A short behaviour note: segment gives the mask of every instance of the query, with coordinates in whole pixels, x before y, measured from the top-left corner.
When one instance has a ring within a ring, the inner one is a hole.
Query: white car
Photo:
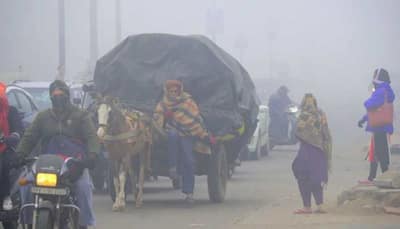
[[[249,154],[248,155],[250,159],[257,160],[262,156],[264,155],[268,155],[269,151],[269,139],[268,132],[269,118],[269,114],[268,107],[263,105],[262,104],[259,108],[258,118],[257,116],[258,121],[256,129],[250,142],[248,145]]]
[[[30,93],[30,94],[35,101],[39,108],[39,110],[43,110],[47,109],[51,107],[51,103],[49,95],[49,89],[48,89],[51,82],[49,81],[31,81],[20,80],[12,82],[14,83],[11,84],[14,85],[24,89],[25,90]]]
[[[38,107],[31,95],[25,90],[17,86],[12,85],[8,85],[6,89],[6,92],[9,104],[15,107],[18,111],[22,118],[23,124],[25,128],[29,126],[32,122],[39,111]]]

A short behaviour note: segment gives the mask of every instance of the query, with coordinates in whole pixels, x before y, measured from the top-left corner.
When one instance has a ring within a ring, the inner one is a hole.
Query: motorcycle
[[[282,139],[283,138],[274,137],[274,134],[272,133],[269,134],[269,147],[271,151],[275,146],[280,145],[294,145],[298,143],[298,140],[295,134],[296,128],[296,124],[298,116],[300,113],[300,111],[297,105],[293,104],[292,104],[288,106],[286,113],[288,117],[289,126],[288,130],[288,134],[286,138]]]
[[[27,184],[32,184],[31,191],[33,195],[33,203],[26,204],[21,207],[20,217],[29,208],[33,209],[33,220],[32,229],[57,229],[62,228],[75,229],[79,229],[79,214],[80,210],[76,203],[72,187],[75,180],[83,174],[83,168],[81,171],[77,171],[76,160],[72,158],[67,158],[65,159],[57,155],[49,154],[43,154],[36,158],[30,169],[31,174],[33,174],[34,179],[30,180],[27,177],[26,180],[20,180],[20,185]],[[23,229],[25,229],[25,225],[23,225]]]

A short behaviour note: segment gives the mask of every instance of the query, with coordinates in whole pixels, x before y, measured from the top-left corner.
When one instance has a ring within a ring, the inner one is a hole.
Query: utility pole
[[[97,0],[90,0],[90,60],[90,64],[89,69],[90,67],[90,73],[93,73],[98,56],[98,38],[97,19]]]
[[[237,37],[235,42],[234,45],[238,50],[239,53],[238,54],[239,62],[243,64],[245,52],[248,47],[248,42],[244,34],[239,34]]]
[[[217,8],[217,1],[215,0],[213,3],[212,7],[211,7],[207,10],[206,17],[206,31],[211,37],[212,41],[217,42],[217,35],[222,34],[223,34],[224,30],[224,19],[223,10],[219,8]]]
[[[273,54],[274,56],[273,49],[273,45],[274,41],[276,38],[276,33],[272,31],[271,31],[267,33],[268,38],[269,52],[269,64],[268,62],[269,68],[269,77],[272,77],[274,72],[273,69]]]
[[[58,70],[56,78],[61,80],[65,80],[65,67],[66,63],[65,44],[65,7],[64,0],[59,0],[58,3],[58,12],[59,32],[59,64],[57,70]]]
[[[115,13],[116,31],[116,43],[118,44],[121,40],[122,34],[121,36],[122,31],[121,26],[121,1],[119,0],[114,0],[116,1],[115,8]]]

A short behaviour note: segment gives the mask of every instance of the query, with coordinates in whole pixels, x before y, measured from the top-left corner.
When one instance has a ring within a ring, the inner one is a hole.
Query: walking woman
[[[364,123],[367,122],[366,132],[372,132],[373,136],[371,141],[371,145],[368,157],[370,164],[370,170],[368,179],[359,181],[360,184],[367,185],[372,185],[372,181],[376,178],[378,165],[379,161],[382,173],[388,170],[390,162],[390,155],[388,141],[388,136],[393,134],[393,103],[395,99],[395,95],[390,85],[391,81],[388,72],[382,68],[374,70],[373,82],[374,90],[371,96],[365,101],[364,106],[366,109],[368,114],[364,116],[358,123],[358,127],[362,128]]]
[[[332,141],[325,114],[318,108],[316,100],[312,94],[305,94],[301,106],[301,112],[297,122],[297,126],[296,135],[300,141],[300,147],[297,155],[292,165],[292,169],[295,177],[297,180],[299,189],[303,202],[303,207],[293,212],[296,214],[308,214],[313,213],[311,206],[311,197],[314,197],[317,207],[314,213],[327,213],[322,209],[323,199],[323,187],[328,183],[328,170],[330,169],[332,154]]]

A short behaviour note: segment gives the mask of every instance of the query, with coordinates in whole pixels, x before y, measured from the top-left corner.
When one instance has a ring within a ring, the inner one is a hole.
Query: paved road
[[[295,181],[291,172],[291,163],[295,155],[294,148],[276,151],[270,156],[258,161],[246,161],[237,170],[233,178],[229,181],[226,201],[221,204],[214,204],[208,201],[206,177],[197,177],[195,194],[196,202],[193,206],[189,207],[184,204],[182,195],[179,191],[173,190],[168,179],[161,179],[156,182],[146,184],[143,208],[135,209],[131,196],[129,197],[126,211],[121,213],[115,213],[111,211],[112,203],[108,195],[95,195],[95,206],[98,224],[97,228],[101,229],[120,228],[176,229],[185,228],[297,228],[296,224],[309,223],[298,228],[346,228],[350,229],[363,228],[398,228],[398,224],[394,223],[398,218],[386,220],[385,216],[377,216],[376,221],[388,222],[377,225],[369,225],[365,219],[371,220],[371,216],[361,217],[335,216],[330,214],[322,218],[314,218],[310,221],[302,216],[293,216],[292,210],[300,206],[300,199]],[[331,179],[332,187],[328,191],[327,198],[334,202],[338,193],[344,188],[349,186],[367,172],[368,165],[353,154],[357,161],[349,158],[350,153],[336,156],[335,171]],[[337,223],[332,219],[338,218]]]
[[[122,213],[115,213],[111,212],[111,206],[112,202],[108,196],[103,195],[95,197],[95,205],[98,224],[97,228],[111,228],[116,225],[120,228],[136,225],[140,228],[158,228],[163,225],[162,229],[171,228],[194,228],[198,227],[215,228],[223,228],[227,225],[233,224],[237,221],[260,208],[273,202],[273,195],[269,194],[273,188],[270,176],[273,170],[280,171],[284,170],[278,163],[287,167],[291,161],[282,161],[283,157],[275,157],[264,158],[260,161],[249,161],[244,163],[239,167],[231,180],[229,181],[226,199],[225,203],[219,204],[211,203],[208,199],[206,177],[196,177],[196,181],[195,194],[196,202],[193,206],[189,207],[184,204],[182,194],[178,191],[172,189],[169,179],[162,179],[156,182],[146,184],[143,207],[139,209],[135,208],[132,198],[130,196],[126,211]],[[285,152],[285,154],[295,154],[293,153]]]

